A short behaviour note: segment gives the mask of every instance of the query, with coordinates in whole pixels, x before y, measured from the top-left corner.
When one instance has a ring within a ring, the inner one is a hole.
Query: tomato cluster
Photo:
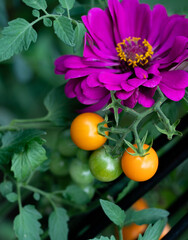
[[[104,120],[99,114],[87,112],[79,115],[73,120],[70,130],[72,141],[81,149],[89,151],[93,151],[89,158],[89,166],[90,170],[95,178],[101,181],[107,182],[112,181],[119,177],[123,171],[127,177],[135,181],[145,181],[149,179],[156,173],[158,166],[158,157],[154,149],[149,147],[147,144],[143,144],[143,149],[149,148],[148,152],[143,156],[135,156],[133,149],[129,147],[121,156],[115,157],[111,155],[107,152],[103,146],[107,141],[108,131],[105,132],[105,136],[100,135],[98,132],[98,124],[103,122]],[[108,127],[106,123],[103,127]],[[135,144],[134,147],[138,147]]]
[[[118,178],[123,173],[129,178],[135,181],[146,181],[154,175],[158,167],[158,158],[156,153],[153,148],[150,148],[144,156],[134,156],[134,150],[130,147],[121,154],[112,155],[104,145],[106,142],[110,132],[104,130],[106,135],[99,134],[98,129],[98,124],[103,125],[104,119],[99,115],[95,113],[84,113],[77,116],[72,123],[70,129],[64,131],[59,136],[56,146],[56,150],[51,155],[50,169],[53,174],[59,176],[69,176],[71,180],[86,192],[91,197],[94,195],[95,191],[94,183],[98,180],[102,182],[109,182]],[[142,149],[146,149],[150,146],[144,144]],[[107,123],[103,126],[108,129]],[[133,146],[137,148],[137,145]]]
[[[88,152],[78,148],[74,143],[71,138],[69,129],[62,132],[58,138],[56,149],[51,153],[50,160],[50,170],[52,174],[58,177],[64,177],[64,182],[66,181],[68,186],[69,185],[71,184],[75,184],[79,187],[87,194],[90,199],[94,196],[95,190],[94,186],[93,185],[95,179],[90,170],[88,162]]]

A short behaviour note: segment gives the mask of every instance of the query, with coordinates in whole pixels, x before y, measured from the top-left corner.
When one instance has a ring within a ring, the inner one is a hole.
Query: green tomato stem
[[[104,134],[104,131],[108,131],[111,133],[118,134],[122,134],[123,132],[123,136],[120,139],[116,141],[116,143],[115,147],[113,147],[112,151],[113,153],[117,152],[119,148],[123,145],[123,140],[130,131],[132,131],[134,135],[135,141],[138,147],[138,153],[139,155],[143,155],[144,151],[142,147],[142,143],[139,137],[138,131],[137,130],[138,126],[143,119],[150,114],[154,112],[157,112],[159,118],[164,124],[166,129],[171,131],[172,133],[172,127],[169,120],[166,116],[162,111],[160,107],[166,100],[166,98],[158,87],[158,92],[159,96],[156,102],[152,107],[145,110],[141,112],[137,112],[134,110],[122,105],[121,104],[120,100],[115,98],[114,93],[116,92],[111,92],[111,97],[112,103],[109,104],[106,109],[108,109],[113,108],[114,112],[118,112],[117,111],[120,107],[124,112],[128,113],[134,117],[135,117],[135,119],[131,125],[127,128],[119,128],[117,125],[117,120],[116,123],[116,127],[107,128],[101,127],[100,129],[100,133]]]
[[[39,193],[41,195],[48,199],[49,203],[50,202],[54,209],[56,209],[56,205],[55,202],[60,202],[62,203],[70,206],[73,207],[80,209],[84,209],[83,208],[82,206],[77,206],[69,201],[65,199],[64,200],[61,196],[61,198],[55,195],[57,194],[61,194],[64,192],[62,191],[56,191],[51,193],[47,192],[44,191],[38,188],[34,187],[30,185],[22,184],[21,187],[22,187],[33,192]]]
[[[132,130],[134,135],[135,141],[135,142],[137,145],[139,155],[143,155],[144,154],[143,147],[141,143],[140,137],[139,137],[137,129],[137,125],[135,125],[133,126],[133,130]]]
[[[118,226],[119,240],[123,240],[123,237],[122,228]]]
[[[160,107],[161,106],[156,106],[155,109],[156,113],[158,114],[159,118],[164,125],[167,130],[170,130],[171,129],[171,125],[169,120],[163,112]]]
[[[17,190],[18,202],[19,212],[21,212],[22,207],[21,194],[21,187],[20,183],[17,183]]]
[[[0,132],[11,131],[17,131],[21,129],[26,129],[37,128],[44,129],[48,128],[55,127],[50,121],[47,114],[46,116],[45,116],[45,117],[30,119],[15,119],[10,122],[10,124],[4,126],[0,126]]]
[[[51,193],[46,192],[42,190],[29,185],[24,185],[22,184],[21,186],[26,189],[31,191],[34,192],[38,193],[43,196],[46,197],[51,204],[54,209],[56,209],[56,206],[53,200],[52,201]]]

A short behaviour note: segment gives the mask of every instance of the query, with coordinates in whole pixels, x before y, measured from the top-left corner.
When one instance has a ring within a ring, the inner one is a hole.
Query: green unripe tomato
[[[59,176],[64,176],[68,174],[69,172],[69,159],[66,158],[61,156],[58,152],[54,152],[51,156],[50,166],[50,170],[54,175]]]
[[[92,175],[90,170],[89,167],[88,162],[82,161],[78,159],[73,159],[70,165],[69,171],[70,175],[74,182],[80,185],[88,185],[93,183],[94,179],[93,175]]]
[[[88,195],[90,199],[92,199],[95,193],[95,189],[93,185],[88,185],[86,186],[81,186],[82,190]]]
[[[121,175],[122,171],[120,157],[113,157],[109,154],[108,154],[104,148],[100,148],[92,153],[90,156],[89,161],[89,166],[92,173],[94,177],[100,181],[104,182],[108,182],[112,181],[116,179]]]
[[[59,138],[58,144],[57,147],[58,150],[63,156],[68,157],[72,157],[76,156],[76,155],[78,148],[73,142],[70,136],[70,132],[69,130],[65,130],[67,131],[63,132]]]

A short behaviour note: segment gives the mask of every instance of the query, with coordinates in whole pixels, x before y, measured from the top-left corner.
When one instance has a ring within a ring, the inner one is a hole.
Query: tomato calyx
[[[144,149],[143,145],[144,147],[147,136],[148,133],[146,131],[146,133],[142,140],[140,142],[140,138],[138,142],[137,140],[137,143],[133,145],[134,144],[132,144],[128,141],[124,139],[124,141],[134,152],[132,153],[126,150],[130,155],[135,156],[145,157],[147,155],[153,144],[153,139],[149,146],[145,149]]]
[[[115,141],[117,141],[105,133],[111,131],[112,128],[105,127],[104,125],[110,123],[110,121],[108,121],[108,117],[106,114],[105,117],[104,121],[99,123],[97,126],[98,134],[100,134],[100,135],[105,137],[110,140]]]

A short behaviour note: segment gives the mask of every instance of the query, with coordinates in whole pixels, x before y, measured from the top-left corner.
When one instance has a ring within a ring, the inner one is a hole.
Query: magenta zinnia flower
[[[183,16],[176,15],[168,16],[165,8],[161,5],[155,5],[152,11],[148,4],[141,4],[136,0],[123,0],[121,3],[117,0],[109,0],[107,9],[94,8],[89,11],[87,16],[82,17],[83,22],[88,31],[85,35],[85,41],[83,57],[71,55],[62,56],[55,61],[55,74],[65,74],[65,79],[69,80],[65,87],[65,92],[68,98],[72,98],[76,97],[82,104],[89,105],[84,111],[97,111],[106,105],[110,99],[110,91],[114,91],[117,98],[122,100],[122,104],[131,108],[135,106],[137,102],[145,107],[151,107],[154,103],[153,97],[158,86],[166,97],[174,101],[178,101],[183,98],[185,92],[185,88],[188,87],[188,73],[179,67],[188,56],[188,20]]]

